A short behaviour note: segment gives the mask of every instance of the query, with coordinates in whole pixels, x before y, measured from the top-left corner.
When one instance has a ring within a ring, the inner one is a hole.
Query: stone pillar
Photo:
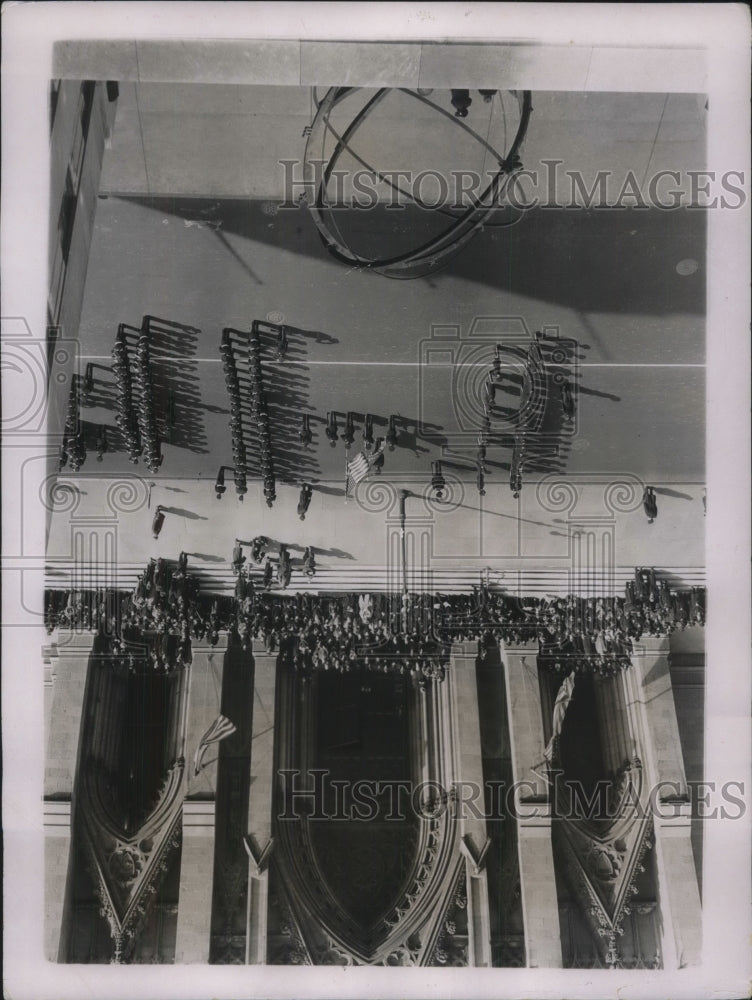
[[[485,804],[476,667],[478,653],[476,644],[455,644],[452,649],[450,668],[445,684],[450,684],[453,696],[453,720],[455,759],[455,780],[458,784],[458,804],[460,823],[461,849],[466,858],[468,901],[469,965],[476,967],[491,967],[491,937],[487,873],[485,869],[485,857],[489,846],[485,815]]]
[[[72,796],[77,767],[85,691],[90,658],[95,636],[93,632],[60,632],[57,645],[56,669],[52,677],[52,700],[45,766],[45,798],[54,797],[58,799]]]
[[[683,798],[688,797],[678,725],[672,690],[669,661],[669,642],[667,637],[643,637],[635,646],[632,661],[637,682],[633,695],[640,707],[639,712],[643,725],[641,736],[643,763],[652,787],[659,782],[671,782],[673,787],[667,788],[660,797],[668,796]]]
[[[513,780],[521,788],[516,795],[519,863],[527,967],[562,968],[561,938],[551,836],[551,809],[547,781],[532,770],[543,762],[544,738],[537,659],[538,643],[521,646],[505,646],[502,641],[500,648],[505,673]]]
[[[67,932],[66,902],[69,906],[68,893],[71,838],[71,801],[46,801],[44,806],[45,886],[44,956],[50,962],[65,961]]]
[[[218,757],[218,744],[212,744],[207,751],[199,776],[194,775],[194,755],[203,735],[220,714],[224,656],[226,651],[226,636],[222,636],[216,647],[193,644],[185,711],[184,741],[185,771],[185,800],[183,805],[181,869],[175,959],[175,963],[207,963],[209,958],[212,909],[216,819],[215,815]]]
[[[79,756],[83,712],[90,657],[94,641],[94,632],[73,632],[65,630],[60,632],[55,653],[45,671],[50,687],[45,693],[49,706],[44,789],[45,885],[45,926],[44,931],[45,957],[51,961],[66,961],[67,916],[71,903],[69,896],[72,834],[71,823],[72,797]]]
[[[276,690],[278,653],[267,653],[263,644],[254,641],[253,651],[254,665],[254,692],[252,722],[251,769],[246,848],[249,858],[246,949],[246,964],[266,964],[267,948],[268,883],[268,860],[273,846],[272,833],[272,813],[274,790],[274,751]]]
[[[652,793],[655,810],[655,855],[663,933],[662,945],[664,968],[680,968],[701,962],[702,918],[700,898],[691,841],[691,806],[686,782],[668,661],[669,643],[667,638],[645,636],[637,645],[631,659],[633,666],[626,684],[631,699],[629,707],[634,730],[638,733],[638,749]]]
[[[175,963],[207,963],[209,959],[212,909],[215,839],[215,804],[213,800],[207,801],[194,800],[183,803],[181,869],[175,955]]]

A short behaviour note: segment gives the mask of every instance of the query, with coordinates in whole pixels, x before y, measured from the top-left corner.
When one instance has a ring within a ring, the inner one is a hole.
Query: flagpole
[[[399,492],[399,506],[400,528],[401,550],[402,574],[402,607],[403,631],[407,632],[407,614],[408,596],[407,573],[406,527],[406,499],[410,493],[406,490],[402,488]]]

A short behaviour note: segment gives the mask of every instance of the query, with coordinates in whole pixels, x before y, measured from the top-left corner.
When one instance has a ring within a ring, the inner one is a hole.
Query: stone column
[[[45,798],[68,798],[72,795],[78,760],[85,692],[89,663],[95,636],[92,632],[61,632],[57,642],[55,670],[51,675],[52,691],[52,700],[45,766]]]
[[[66,902],[69,906],[68,895],[71,837],[71,801],[46,801],[44,805],[45,911],[44,940],[44,954],[47,961],[62,962],[66,960],[67,921],[66,916]]]
[[[254,669],[254,692],[252,722],[251,769],[246,845],[249,861],[246,948],[246,964],[266,964],[267,946],[268,886],[268,861],[273,845],[272,835],[274,780],[275,713],[278,653],[267,653],[263,644],[255,641],[253,647]]]
[[[209,959],[212,909],[215,839],[215,801],[188,800],[184,802],[182,820],[182,844],[179,901],[176,938],[175,963],[207,963]]]
[[[194,755],[203,735],[220,714],[224,656],[226,651],[226,636],[222,636],[217,646],[193,645],[185,709],[184,741],[185,771],[185,800],[183,806],[182,830],[183,834],[175,963],[207,963],[209,958],[211,928],[216,822],[215,815],[218,757],[218,744],[211,744],[204,758],[204,764],[198,776],[194,775]]]
[[[666,637],[644,637],[636,646],[632,659],[632,669],[626,685],[630,698],[629,710],[634,729],[638,735],[638,748],[652,792],[651,801],[654,805],[656,870],[663,931],[662,949],[665,968],[680,968],[701,962],[702,922],[701,906],[691,841],[691,808],[686,781],[668,660],[669,643]]]
[[[538,643],[520,646],[505,645],[502,641],[500,648],[504,668],[507,697],[513,780],[520,788],[516,795],[519,865],[527,967],[562,968],[561,938],[551,836],[551,809],[547,781],[531,769],[543,762],[544,738],[537,659]]]
[[[458,804],[460,823],[461,849],[466,858],[468,898],[469,965],[476,967],[491,967],[491,938],[487,873],[485,869],[485,857],[489,846],[485,815],[485,805],[476,666],[478,653],[476,644],[455,644],[452,649],[449,672],[444,684],[450,684],[452,693],[455,766],[455,780],[458,784]]]
[[[60,631],[51,664],[45,672],[51,686],[46,694],[49,706],[44,788],[45,883],[45,926],[44,930],[45,956],[49,961],[66,961],[67,914],[71,905],[69,889],[71,863],[71,814],[73,790],[78,763],[86,685],[94,637],[92,632]]]

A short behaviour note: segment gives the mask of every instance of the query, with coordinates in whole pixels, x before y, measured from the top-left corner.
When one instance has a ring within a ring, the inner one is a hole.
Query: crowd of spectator
[[[144,642],[144,636],[161,637],[159,647],[149,646],[154,667],[168,669],[189,660],[191,638],[216,644],[223,630],[247,649],[255,639],[270,653],[279,652],[292,667],[307,676],[314,670],[374,670],[403,672],[422,682],[443,678],[453,642],[476,644],[481,658],[500,639],[507,645],[537,644],[540,663],[553,671],[611,673],[629,665],[633,647],[644,635],[659,636],[705,622],[705,588],[675,591],[651,569],[638,569],[626,588],[626,597],[588,597],[518,598],[480,586],[467,594],[411,594],[357,593],[329,596],[257,592],[247,571],[241,545],[236,545],[232,559],[237,578],[234,596],[201,595],[196,580],[188,575],[184,552],[176,563],[152,559],[132,592],[47,591],[46,628],[96,629],[116,638],[123,648]],[[273,569],[264,537],[252,540],[252,559]],[[289,554],[282,545],[277,566],[278,578],[289,570]]]

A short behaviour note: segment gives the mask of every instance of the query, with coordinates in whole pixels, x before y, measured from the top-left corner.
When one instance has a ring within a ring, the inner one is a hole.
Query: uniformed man
[[[436,461],[432,463],[432,477],[431,484],[438,500],[443,500],[444,496],[444,491],[446,487],[446,482],[442,472],[441,461]]]
[[[308,414],[303,414],[301,420],[301,427],[299,431],[299,438],[304,448],[308,448],[312,441],[312,434],[310,426],[310,418]]]
[[[398,436],[396,428],[396,415],[390,415],[388,419],[388,427],[385,441],[387,446],[390,451],[394,450],[398,442]]]
[[[345,428],[342,439],[347,449],[353,444],[355,431],[354,428],[354,420],[352,411],[347,411],[346,418]]]
[[[105,425],[99,425],[96,442],[97,454],[96,458],[98,462],[102,462],[104,454],[108,449],[106,429]]]
[[[232,567],[235,575],[240,574],[243,565],[246,561],[246,557],[243,554],[241,545],[236,538],[233,550]]]
[[[310,504],[312,496],[312,487],[308,484],[303,484],[301,488],[297,512],[300,519],[304,520]]]
[[[283,325],[279,327],[276,349],[277,361],[282,362],[287,354],[288,346],[288,341],[286,327]]]
[[[314,549],[311,547],[307,547],[304,552],[303,561],[303,570],[306,576],[311,577],[315,575],[316,570]]]
[[[455,117],[464,118],[468,116],[468,110],[472,103],[468,89],[451,89],[451,103],[455,110]]]
[[[291,561],[287,547],[284,544],[280,546],[278,563],[277,568],[277,576],[279,584],[286,589],[291,580],[291,574],[292,570]]]
[[[164,524],[165,516],[162,505],[158,505],[156,509],[152,525],[152,532],[154,539],[158,538]]]
[[[479,495],[484,497],[486,493],[485,488],[485,481],[484,468],[481,463],[477,463],[476,468],[476,483]]]
[[[486,471],[486,459],[487,453],[485,440],[481,435],[478,440],[478,447],[476,457],[477,464],[482,467],[484,472]]]
[[[655,491],[653,487],[648,486],[644,488],[643,499],[643,505],[646,516],[648,517],[649,523],[653,523],[658,514],[657,505],[657,501]]]
[[[374,445],[373,422],[373,416],[370,414],[366,414],[365,419],[363,433],[363,440],[366,448],[370,449]]]
[[[331,447],[335,447],[338,436],[336,417],[334,411],[327,412],[327,424],[325,432],[326,436],[330,443]]]

